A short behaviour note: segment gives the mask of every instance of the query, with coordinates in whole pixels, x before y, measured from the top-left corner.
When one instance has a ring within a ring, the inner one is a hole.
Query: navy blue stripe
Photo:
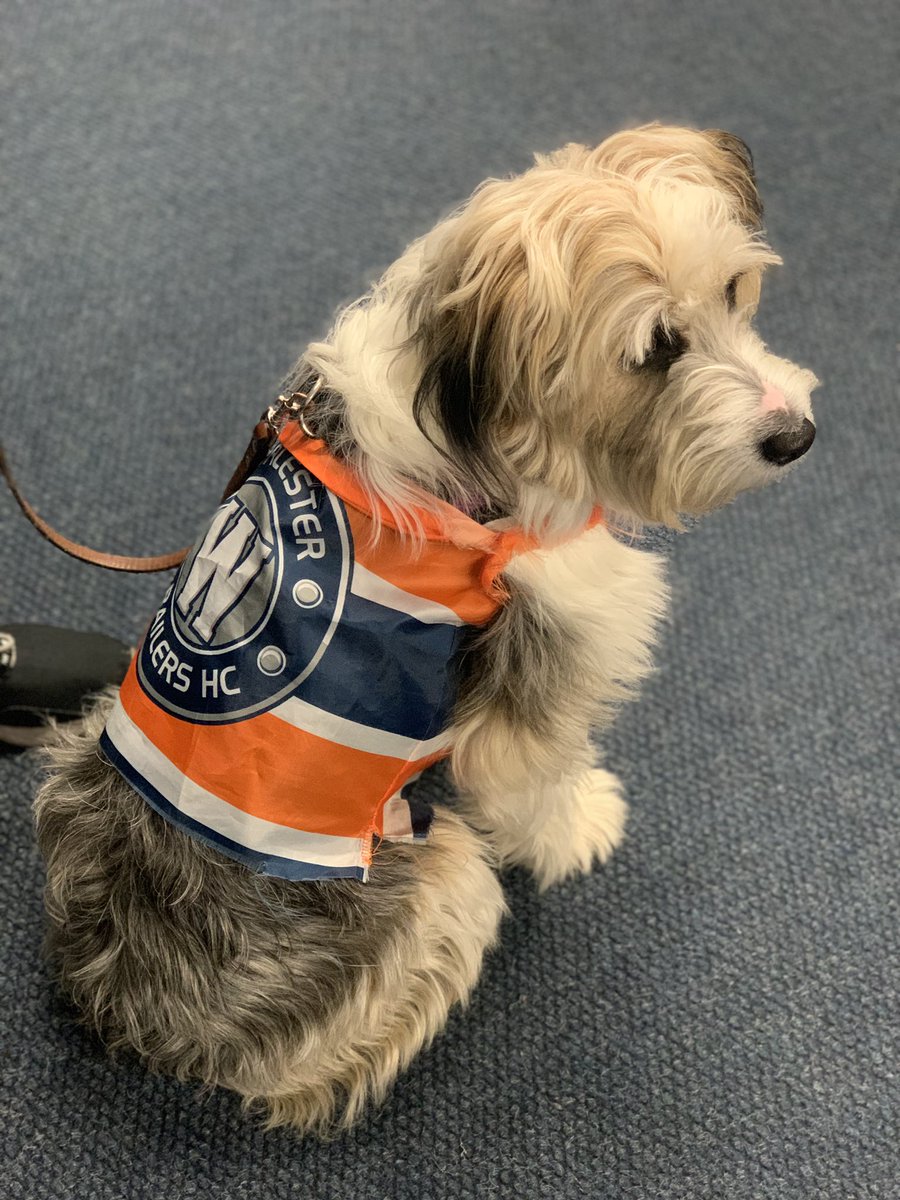
[[[319,708],[364,725],[418,740],[439,734],[449,723],[455,698],[454,657],[464,630],[457,626],[421,622],[412,617],[349,593],[338,629],[317,667],[294,694]]]
[[[459,642],[460,630],[457,625],[428,623],[352,593],[352,573],[343,609],[331,642],[311,674],[293,694],[326,711],[357,723],[421,741],[439,733],[448,724],[454,701],[451,662]],[[298,617],[294,603],[279,603],[266,630],[274,635],[274,644],[284,648],[305,642],[310,658],[319,645],[331,615],[326,606]],[[339,554],[332,553],[310,566],[315,578],[335,591],[343,560]],[[352,572],[354,561],[353,538],[344,503],[335,493],[330,493],[345,517]],[[272,463],[285,455],[302,464],[281,446],[258,473],[273,475],[278,470]],[[292,545],[291,513],[281,513],[281,536],[286,547]],[[255,641],[253,666],[249,674],[255,675]],[[321,520],[327,508],[322,504]]]
[[[266,855],[243,846],[209,828],[178,810],[151,784],[137,772],[115,746],[104,730],[100,738],[101,749],[111,763],[129,784],[156,812],[170,823],[208,846],[241,863],[256,873],[297,881],[337,878],[352,878],[363,880],[365,872],[362,867],[342,867],[300,862],[275,855]]]

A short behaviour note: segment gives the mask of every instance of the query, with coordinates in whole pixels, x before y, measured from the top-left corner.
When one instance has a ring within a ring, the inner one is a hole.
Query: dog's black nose
[[[772,464],[779,466],[786,465],[800,457],[808,451],[814,441],[816,430],[815,425],[805,417],[799,429],[779,432],[766,439],[758,446],[762,457]]]

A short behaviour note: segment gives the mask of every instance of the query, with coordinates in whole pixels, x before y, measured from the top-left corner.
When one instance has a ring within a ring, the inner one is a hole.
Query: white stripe
[[[424,742],[358,723],[328,712],[296,697],[292,697],[270,710],[270,714],[301,730],[348,748],[399,759],[407,762],[422,758],[449,748],[451,741],[448,730]]]
[[[359,564],[355,561],[350,591],[355,595],[413,617],[420,622],[432,624],[447,624],[459,626],[466,623],[450,608],[435,601],[425,599],[403,590]]]
[[[395,792],[386,803],[383,810],[383,836],[385,840],[394,841],[412,841],[414,836],[409,805],[399,792]]]
[[[180,812],[239,845],[265,855],[275,855],[300,862],[331,866],[362,866],[363,839],[300,831],[245,813],[191,781],[162,753],[130,719],[121,704],[117,701],[106,727],[106,732],[115,747],[139,774]]]

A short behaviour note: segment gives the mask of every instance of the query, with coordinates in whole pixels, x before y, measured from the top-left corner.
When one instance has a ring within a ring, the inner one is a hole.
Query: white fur
[[[566,543],[520,556],[507,574],[565,622],[578,639],[582,669],[579,679],[569,679],[566,697],[547,694],[548,711],[560,706],[554,735],[538,742],[509,727],[502,713],[481,714],[454,730],[454,774],[465,795],[465,812],[488,836],[502,861],[530,866],[544,887],[589,866],[595,858],[603,862],[622,836],[626,808],[615,776],[595,768],[589,731],[610,721],[618,704],[630,695],[652,668],[651,648],[668,600],[662,557],[619,542],[601,525]]]

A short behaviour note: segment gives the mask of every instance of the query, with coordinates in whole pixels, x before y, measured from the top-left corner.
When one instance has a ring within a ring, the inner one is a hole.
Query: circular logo
[[[252,476],[219,507],[203,536],[185,560],[155,617],[138,653],[138,675],[142,686],[166,711],[196,722],[227,723],[265,711],[289,696],[315,668],[327,648],[343,610],[352,561],[350,534],[342,503],[278,443]]]

